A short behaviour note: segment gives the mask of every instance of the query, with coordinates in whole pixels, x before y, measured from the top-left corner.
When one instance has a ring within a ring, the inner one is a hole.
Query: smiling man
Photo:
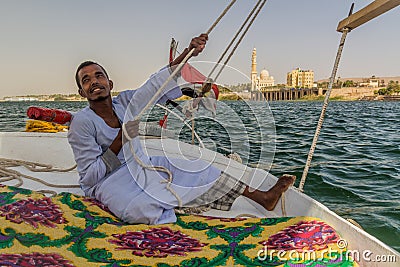
[[[101,65],[91,61],[86,61],[79,66],[76,74],[75,79],[79,89],[79,94],[83,97],[87,98],[90,110],[85,110],[90,113],[92,111],[98,116],[103,119],[106,124],[111,128],[119,130],[117,135],[108,148],[116,155],[118,154],[122,146],[122,137],[121,122],[114,110],[111,95],[111,91],[113,88],[113,82],[110,80],[106,71]],[[109,155],[111,153],[107,153],[105,156]]]
[[[75,77],[81,96],[87,98],[89,106],[75,114],[71,122],[68,138],[74,154],[80,178],[79,182],[86,196],[93,197],[107,206],[116,216],[129,223],[136,223],[157,224],[174,222],[176,218],[174,208],[178,206],[178,200],[165,186],[165,173],[143,169],[131,155],[124,154],[122,132],[121,125],[126,117],[127,113],[136,116],[146,105],[170,75],[174,66],[180,63],[190,50],[194,49],[193,57],[197,55],[204,49],[208,37],[205,33],[192,39],[188,47],[168,66],[155,73],[138,89],[121,92],[117,97],[111,98],[113,84],[104,68],[96,62],[90,61],[83,62],[77,69]],[[282,176],[274,186],[267,192],[256,190],[251,192],[248,186],[234,178],[224,173],[209,163],[199,160],[193,161],[156,156],[148,157],[142,151],[136,155],[147,165],[163,166],[173,174],[173,182],[171,186],[186,207],[192,207],[206,204],[221,210],[229,210],[237,197],[243,195],[257,202],[269,210],[273,209],[281,195],[294,181],[294,176]],[[174,99],[180,97],[182,93],[174,78],[165,88],[157,102],[164,103],[169,99]],[[131,136],[134,140],[133,144],[140,152],[140,144],[138,140],[138,121],[133,121],[126,124]]]

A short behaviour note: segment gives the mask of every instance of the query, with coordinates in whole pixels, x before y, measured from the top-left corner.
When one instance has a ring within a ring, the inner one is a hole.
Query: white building
[[[252,57],[251,78],[251,89],[252,91],[259,90],[263,91],[264,90],[268,87],[274,86],[275,84],[274,77],[269,75],[269,72],[265,69],[264,68],[261,72],[259,77],[257,71],[256,52],[256,48],[254,48],[252,53]]]

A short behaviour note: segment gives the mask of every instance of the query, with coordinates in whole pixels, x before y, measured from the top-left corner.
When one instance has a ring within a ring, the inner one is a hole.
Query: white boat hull
[[[294,188],[290,188],[285,194],[285,216],[293,217],[298,216],[318,217],[333,227],[349,245],[348,249],[354,255],[359,254],[359,266],[399,266],[400,254],[371,235],[342,218],[317,201],[298,191]],[[49,134],[43,133],[3,132],[0,136],[0,157],[3,158],[29,161],[51,165],[58,168],[69,168],[75,164],[72,151],[67,141],[66,133]],[[163,155],[167,150],[168,155],[176,157],[185,157],[191,159],[200,157],[204,160],[212,161],[213,165],[232,175],[241,177],[245,180],[249,178],[254,170],[248,167],[207,149],[201,149],[175,140],[154,138],[144,138],[142,142],[150,155]],[[224,217],[235,217],[241,214],[250,214],[260,217],[283,217],[281,201],[273,212],[268,212],[256,203],[241,196],[234,204],[231,211],[225,212],[214,210],[207,211],[205,215]],[[59,184],[78,184],[78,174],[76,170],[65,173],[59,173],[31,172],[19,166],[15,169],[25,174],[40,178],[49,182]],[[48,189],[59,192],[66,191],[83,195],[82,191],[78,188],[67,189],[46,187],[39,183],[26,180],[22,186],[33,190]],[[383,255],[394,258],[395,262],[374,262],[366,260],[366,256],[372,258],[377,255]],[[266,190],[275,183],[277,177],[270,177],[258,189]],[[11,180],[7,185],[14,185]]]

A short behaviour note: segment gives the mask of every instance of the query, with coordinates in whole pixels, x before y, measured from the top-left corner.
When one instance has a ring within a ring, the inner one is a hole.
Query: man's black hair
[[[78,67],[76,71],[75,78],[77,85],[79,89],[82,89],[82,87],[79,80],[78,76],[78,72],[83,68],[90,65],[97,65],[102,69],[105,74],[108,80],[109,78],[109,77],[105,69],[99,63],[92,61],[86,61],[82,63],[78,66]]]

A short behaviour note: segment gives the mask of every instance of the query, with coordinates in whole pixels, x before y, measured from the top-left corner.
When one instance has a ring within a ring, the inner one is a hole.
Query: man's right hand
[[[192,54],[192,56],[196,56],[204,50],[206,43],[208,39],[208,34],[207,34],[204,33],[197,37],[194,37],[191,41],[188,48],[187,48],[175,59],[170,63],[170,67],[174,67],[176,65],[180,64],[182,61],[186,56],[192,49],[195,49]]]
[[[204,33],[199,36],[192,39],[188,48],[189,52],[190,51],[194,48],[195,49],[192,55],[192,56],[196,56],[204,50],[206,43],[208,39],[208,35]]]

